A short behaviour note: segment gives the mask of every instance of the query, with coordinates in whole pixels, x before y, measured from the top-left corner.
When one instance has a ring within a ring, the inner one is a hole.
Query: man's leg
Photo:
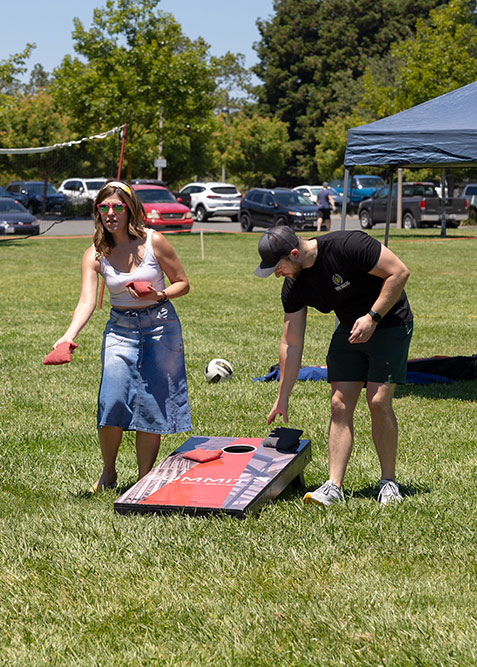
[[[138,467],[138,480],[145,476],[152,468],[156,459],[160,445],[161,435],[152,433],[137,431],[136,434],[136,451]]]
[[[331,382],[332,391],[331,400],[331,416],[329,428],[328,443],[329,479],[320,487],[313,492],[306,493],[303,500],[305,504],[313,504],[321,506],[326,506],[344,500],[341,488],[353,445],[353,415],[360,392],[364,384],[363,382]]]
[[[329,478],[337,487],[341,488],[353,445],[353,414],[364,382],[332,382],[331,409],[331,417],[329,429],[328,446]]]
[[[372,435],[381,466],[381,479],[395,480],[395,468],[398,439],[398,427],[396,417],[392,405],[392,400],[396,385],[390,384],[371,382],[367,382],[367,387],[366,396],[371,415],[372,425]]]
[[[324,219],[326,231],[330,231],[331,221],[330,217],[330,213],[328,210],[327,212]]]

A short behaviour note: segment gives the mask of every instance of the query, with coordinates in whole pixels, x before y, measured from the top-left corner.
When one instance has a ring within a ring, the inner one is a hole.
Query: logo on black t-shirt
[[[336,274],[336,273],[332,275],[332,280],[335,286],[335,290],[340,291],[350,286],[350,282],[348,281],[344,281],[342,277],[338,274]]]

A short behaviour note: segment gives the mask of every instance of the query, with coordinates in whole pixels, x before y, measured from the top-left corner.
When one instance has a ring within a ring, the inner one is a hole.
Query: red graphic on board
[[[255,452],[255,448],[251,452],[235,453],[223,452],[221,458],[198,464],[183,473],[176,479],[168,483],[138,503],[148,505],[168,505],[190,507],[201,507],[220,508],[235,485]],[[256,447],[261,443],[261,439],[253,438],[239,438],[230,443],[227,448],[242,444]]]

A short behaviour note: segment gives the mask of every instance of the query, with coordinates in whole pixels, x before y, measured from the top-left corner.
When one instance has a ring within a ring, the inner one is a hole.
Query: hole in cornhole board
[[[237,454],[248,453],[256,451],[256,447],[246,444],[236,444],[232,445],[221,448],[223,452],[231,454]]]

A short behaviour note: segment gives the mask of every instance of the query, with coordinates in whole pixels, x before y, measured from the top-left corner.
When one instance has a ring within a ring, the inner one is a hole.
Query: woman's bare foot
[[[112,475],[108,475],[103,471],[99,479],[90,487],[89,492],[92,494],[104,491],[106,489],[111,489],[116,486],[117,478],[116,474]]]

